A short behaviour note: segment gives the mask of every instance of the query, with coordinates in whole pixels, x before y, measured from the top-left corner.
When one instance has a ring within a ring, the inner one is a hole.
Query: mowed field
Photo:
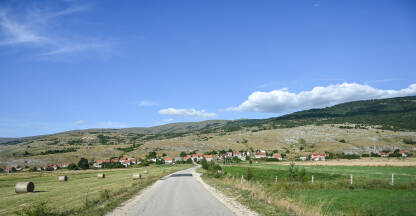
[[[167,166],[158,166],[139,168],[104,170],[62,171],[35,173],[28,173],[4,174],[0,175],[0,215],[14,215],[16,211],[20,210],[32,204],[38,204],[44,202],[51,212],[58,214],[65,215],[79,214],[82,215],[102,215],[109,210],[113,209],[120,203],[129,198],[142,189],[164,176],[182,169],[190,168],[190,165],[181,165]],[[35,193],[16,194],[14,190],[15,183],[24,181],[32,181],[35,185]],[[67,175],[69,179],[67,182],[58,182],[58,176]],[[132,175],[137,173],[142,174],[143,178],[139,180],[133,180]],[[105,173],[106,177],[102,179],[97,178],[97,173]],[[145,169],[148,173],[144,174]]]
[[[298,171],[293,182],[289,170],[289,166],[281,163],[270,164],[251,164],[227,165],[221,167],[223,172],[221,176],[210,174],[204,175],[206,181],[231,196],[235,196],[240,201],[263,215],[290,215],[294,214],[301,215],[416,215],[416,170],[415,166],[344,166],[294,165]],[[394,185],[391,185],[391,176],[393,172],[395,176]],[[353,185],[350,184],[350,174],[353,174]],[[248,172],[251,172],[251,179],[247,182]],[[315,183],[310,182],[313,174]],[[245,181],[241,181],[241,176],[244,176]],[[305,174],[300,173],[304,168]],[[276,184],[276,175],[278,179]]]

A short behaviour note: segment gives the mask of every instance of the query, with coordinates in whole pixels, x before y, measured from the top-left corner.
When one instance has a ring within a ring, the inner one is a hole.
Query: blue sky
[[[211,119],[266,118],[304,109],[324,107],[343,102],[362,99],[416,95],[416,1],[353,0],[343,1],[306,0],[268,1],[157,1],[98,1],[0,1],[0,137],[12,137],[44,134],[82,128],[151,126],[173,122],[196,121]]]

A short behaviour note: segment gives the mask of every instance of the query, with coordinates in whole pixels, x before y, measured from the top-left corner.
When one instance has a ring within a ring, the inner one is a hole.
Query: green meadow
[[[397,167],[385,166],[381,167],[359,166],[295,166],[290,172],[290,166],[275,164],[240,164],[238,165],[222,166],[222,174],[210,174],[204,175],[207,182],[224,191],[232,189],[239,190],[240,194],[249,194],[245,196],[240,196],[239,200],[264,215],[283,215],[287,214],[308,215],[416,215],[416,171],[416,167]],[[394,185],[391,185],[391,173],[395,173]],[[353,184],[349,183],[351,173],[353,177]],[[314,175],[314,183],[310,182]],[[264,206],[259,209],[259,205]],[[242,176],[244,180],[240,181]]]

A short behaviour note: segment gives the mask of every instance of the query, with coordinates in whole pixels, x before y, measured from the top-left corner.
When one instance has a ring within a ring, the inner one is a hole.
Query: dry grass
[[[189,164],[184,166],[161,166],[140,168],[100,170],[66,171],[35,173],[17,173],[5,175],[0,175],[0,215],[13,215],[14,212],[31,204],[35,204],[40,202],[44,202],[56,212],[63,213],[69,215],[79,213],[82,215],[96,215],[109,210],[115,207],[121,202],[132,196],[140,190],[165,175],[182,169],[189,168]],[[20,181],[32,181],[35,185],[35,193],[17,194],[13,191],[15,183]],[[57,177],[61,175],[67,175],[69,179],[68,182],[59,182]],[[136,173],[142,173],[143,178],[139,180],[133,180],[132,175]],[[97,178],[97,172],[106,173],[106,178],[102,179]],[[143,174],[144,169],[148,171],[148,174]]]

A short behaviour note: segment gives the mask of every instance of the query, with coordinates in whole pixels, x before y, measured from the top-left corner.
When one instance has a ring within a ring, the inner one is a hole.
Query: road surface
[[[146,216],[200,216],[234,216],[234,213],[208,191],[203,186],[194,176],[194,168],[193,168],[177,172],[159,181],[153,186],[142,194],[140,198],[134,199],[129,204],[113,211],[110,215]]]

